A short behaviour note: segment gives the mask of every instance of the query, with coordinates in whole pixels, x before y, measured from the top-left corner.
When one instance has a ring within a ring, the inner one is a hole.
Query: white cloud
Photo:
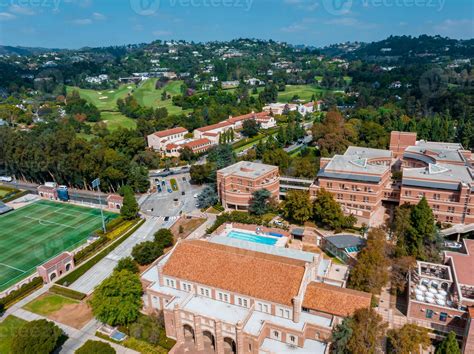
[[[324,22],[325,24],[330,25],[343,26],[348,27],[352,27],[360,29],[372,29],[376,27],[377,27],[377,25],[373,23],[359,21],[358,19],[351,17],[340,17],[342,18],[337,18]]]
[[[82,19],[76,19],[72,21],[73,24],[80,25],[89,25],[93,23],[92,19],[88,18],[84,18]]]
[[[281,28],[282,33],[283,32],[290,33],[300,32],[306,30],[306,27],[300,24],[294,24]]]
[[[455,20],[451,19],[447,19],[442,22],[433,26],[434,33],[446,36],[453,37],[472,38],[474,35],[474,19],[463,19]]]
[[[23,15],[34,15],[36,14],[34,10],[33,9],[26,6],[20,6],[16,4],[14,4],[9,7],[9,11],[16,14]]]
[[[168,36],[172,34],[172,32],[165,30],[156,30],[151,33],[155,36],[161,37],[162,36]]]
[[[10,13],[6,12],[0,12],[0,21],[7,21],[12,20],[16,18],[16,16]]]
[[[95,20],[105,20],[106,18],[106,16],[100,13],[96,12],[95,11],[92,15],[92,18]]]

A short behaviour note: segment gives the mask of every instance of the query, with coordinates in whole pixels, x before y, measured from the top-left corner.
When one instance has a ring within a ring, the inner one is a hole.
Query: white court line
[[[24,216],[24,217],[29,219],[38,221],[41,225],[45,225],[46,224],[42,224],[42,222],[50,224],[53,224],[61,226],[68,228],[76,229],[78,228],[67,225],[46,220],[35,218],[27,216]]]
[[[15,270],[20,271],[23,273],[26,273],[26,271],[20,269],[3,263],[0,263],[0,265],[10,268]]]

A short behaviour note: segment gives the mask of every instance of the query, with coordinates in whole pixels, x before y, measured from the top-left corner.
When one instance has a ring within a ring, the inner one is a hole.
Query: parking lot
[[[152,177],[151,180],[152,184],[157,187],[157,191],[148,196],[141,206],[142,213],[153,216],[173,217],[178,216],[182,213],[189,213],[196,209],[197,200],[193,197],[202,191],[203,186],[193,185],[190,182],[190,177],[189,173],[184,173],[182,174],[177,174],[164,177]],[[174,181],[176,181],[175,187],[173,189]]]

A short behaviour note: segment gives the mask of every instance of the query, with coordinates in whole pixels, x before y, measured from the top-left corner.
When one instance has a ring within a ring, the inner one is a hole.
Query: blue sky
[[[468,0],[0,0],[0,44],[7,45],[37,46],[55,48],[77,48],[85,46],[101,46],[148,42],[158,39],[181,39],[198,41],[225,40],[242,37],[281,40],[292,43],[319,46],[346,41],[370,41],[382,39],[392,34],[401,35],[438,34],[455,38],[474,38],[474,0]]]

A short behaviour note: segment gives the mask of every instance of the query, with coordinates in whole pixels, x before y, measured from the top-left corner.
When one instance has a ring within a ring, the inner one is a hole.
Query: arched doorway
[[[207,350],[215,351],[215,340],[214,336],[211,332],[207,331],[203,331],[203,334],[204,348]]]
[[[66,266],[66,271],[69,271],[71,267],[71,265],[69,262]]]
[[[50,279],[51,281],[55,279],[56,277],[57,276],[55,272],[54,272],[50,275]]]
[[[184,337],[186,342],[194,342],[195,337],[194,332],[194,330],[190,325],[186,324],[183,327]]]
[[[236,354],[236,344],[234,340],[231,338],[228,337],[224,338],[224,353],[227,354]]]

